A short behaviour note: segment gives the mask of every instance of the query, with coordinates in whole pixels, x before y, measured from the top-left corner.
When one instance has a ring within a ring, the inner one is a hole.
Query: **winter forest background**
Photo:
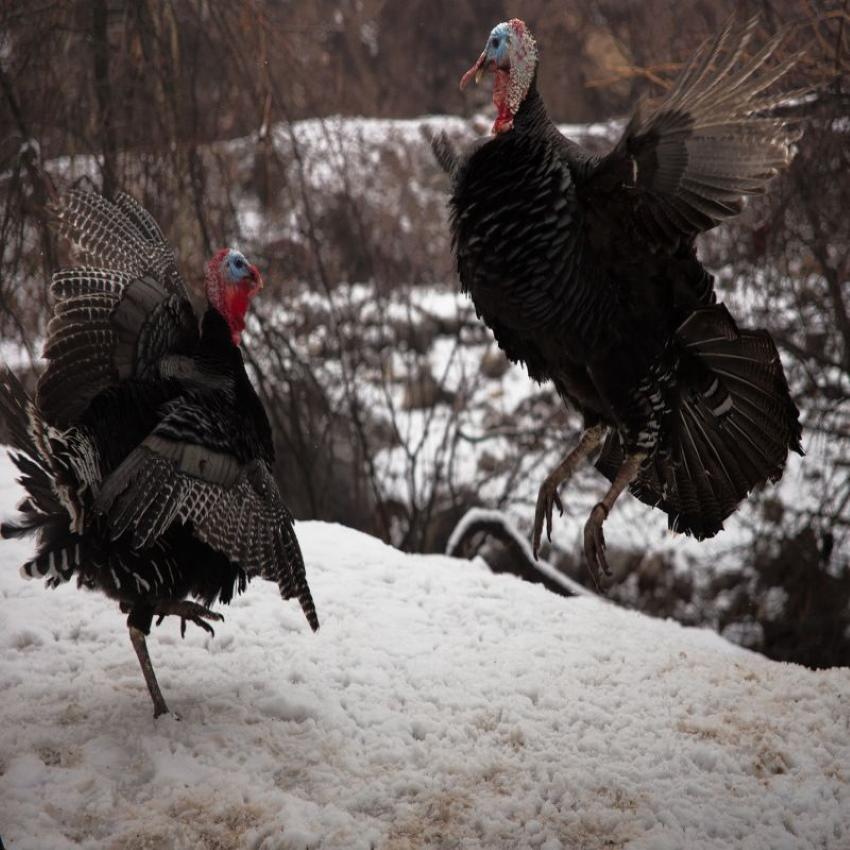
[[[754,495],[718,538],[702,544],[667,534],[665,518],[632,500],[619,505],[606,531],[615,578],[607,594],[621,604],[690,624],[707,624],[739,643],[775,658],[819,666],[850,663],[850,127],[850,6],[843,0],[695,0],[674,5],[660,0],[528,0],[515,4],[475,0],[227,2],[137,0],[43,1],[0,5],[0,355],[29,381],[34,377],[48,310],[48,277],[66,258],[44,213],[51,186],[88,185],[108,193],[120,186],[152,211],[177,249],[186,280],[199,282],[207,256],[223,245],[238,245],[264,272],[267,289],[255,302],[246,340],[247,361],[275,428],[282,491],[297,518],[339,521],[412,552],[444,552],[453,529],[471,507],[498,509],[527,536],[538,485],[546,471],[576,437],[579,425],[547,386],[536,386],[505,360],[457,287],[446,227],[446,181],[431,158],[425,125],[466,140],[489,131],[489,85],[461,94],[456,85],[495,22],[517,15],[526,20],[541,44],[541,90],[553,116],[584,142],[604,150],[641,94],[658,95],[701,40],[718,30],[730,12],[760,15],[763,36],[789,26],[785,51],[803,51],[792,82],[816,93],[786,108],[806,129],[791,169],[737,221],[704,239],[701,251],[741,324],[768,328],[777,340],[803,418],[806,459],[791,463],[781,485]],[[580,528],[602,480],[590,468],[571,486],[546,559],[574,580],[591,581],[580,557]],[[481,554],[492,567],[542,579],[511,540],[473,528],[458,544],[463,555]]]

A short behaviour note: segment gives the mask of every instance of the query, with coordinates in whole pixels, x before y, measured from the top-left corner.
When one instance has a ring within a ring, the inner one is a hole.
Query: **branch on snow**
[[[470,508],[452,532],[446,547],[446,554],[451,557],[463,557],[466,552],[474,553],[470,546],[474,537],[480,533],[493,538],[504,545],[511,555],[512,572],[523,580],[542,584],[550,591],[564,596],[595,595],[591,591],[569,578],[546,561],[534,559],[529,542],[503,512],[478,508]],[[492,565],[487,564],[495,572],[501,572]]]

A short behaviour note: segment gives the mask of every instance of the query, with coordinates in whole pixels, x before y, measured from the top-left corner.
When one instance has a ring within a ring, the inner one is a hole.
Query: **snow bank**
[[[569,848],[837,848],[850,847],[850,669],[816,672],[774,662],[736,648],[711,633],[658,622],[588,597],[565,599],[509,576],[494,576],[480,563],[400,553],[360,533],[320,522],[297,525],[323,626],[312,635],[294,603],[281,602],[274,587],[257,581],[227,610],[213,640],[196,629],[182,642],[176,620],[156,629],[149,644],[167,700],[183,717],[155,720],[121,616],[112,602],[69,586],[53,592],[20,579],[16,568],[27,553],[19,543],[0,543],[0,834],[8,850],[254,848],[258,849]],[[9,514],[17,493],[6,459],[0,464],[0,514]]]

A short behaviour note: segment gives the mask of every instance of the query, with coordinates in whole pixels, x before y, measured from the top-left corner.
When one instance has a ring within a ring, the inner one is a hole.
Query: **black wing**
[[[793,143],[798,137],[783,120],[769,116],[770,109],[799,91],[767,96],[764,92],[790,69],[799,56],[794,55],[769,68],[765,67],[785,35],[781,32],[746,60],[744,56],[758,21],[754,18],[737,30],[732,19],[714,40],[703,45],[667,95],[651,110],[641,103],[613,151],[601,160],[584,189],[597,205],[605,203],[606,194],[617,207],[627,201],[639,230],[656,244],[676,244],[681,238],[688,240],[741,212],[743,196],[764,192],[769,181],[791,161]]]
[[[61,233],[70,239],[82,261],[100,266],[62,270],[54,275],[51,290],[56,301],[44,353],[49,365],[38,383],[37,402],[47,422],[64,427],[77,421],[95,395],[127,378],[160,376],[164,358],[192,353],[198,341],[197,320],[171,250],[152,217],[132,198],[119,192],[114,204],[95,193],[74,190],[61,197],[53,210]]]
[[[277,583],[284,598],[297,597],[313,629],[319,626],[291,516],[282,499],[251,422],[225,395],[210,393],[193,393],[171,402],[159,424],[105,481],[96,502],[96,510],[103,514],[113,540],[128,534],[133,548],[144,549],[159,541],[176,521],[190,526],[194,535],[243,568],[249,576],[258,575]]]

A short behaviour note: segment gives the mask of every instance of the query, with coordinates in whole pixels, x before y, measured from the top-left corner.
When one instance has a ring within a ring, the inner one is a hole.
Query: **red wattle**
[[[224,289],[225,317],[231,330],[234,344],[239,345],[245,326],[245,317],[253,292],[249,288],[226,286]]]
[[[509,106],[509,95],[510,71],[502,69],[497,69],[494,75],[493,94],[492,101],[497,110],[497,116],[493,126],[493,133],[497,134],[512,128],[514,115]]]

